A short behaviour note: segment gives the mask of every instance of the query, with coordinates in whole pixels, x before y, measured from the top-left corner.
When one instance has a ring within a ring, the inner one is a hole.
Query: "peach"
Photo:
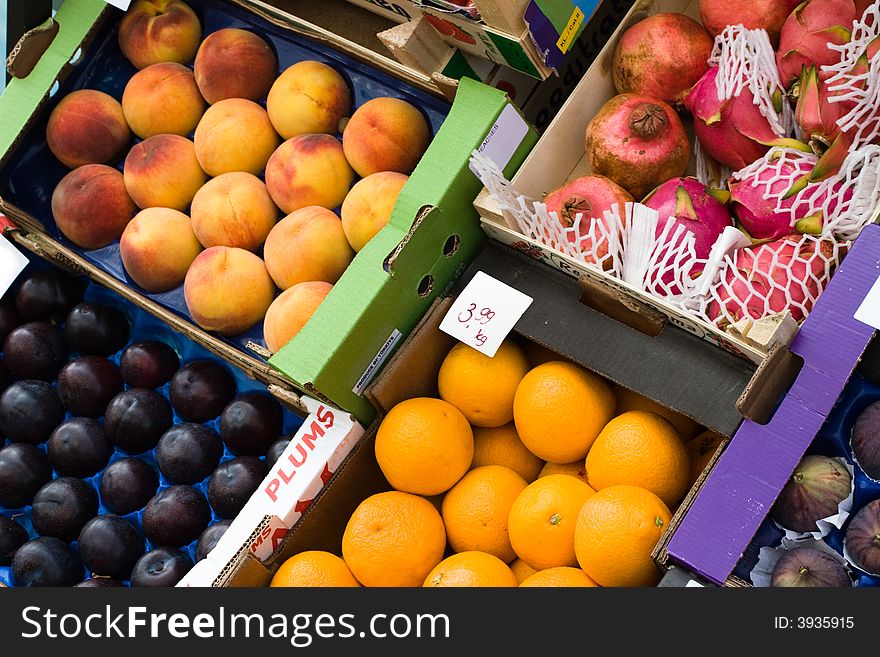
[[[119,25],[118,38],[120,48],[127,59],[139,69],[161,62],[187,63],[193,59],[199,47],[202,31],[200,22],[194,11],[185,3],[179,0],[136,0],[129,8]]]
[[[357,109],[345,127],[342,140],[345,154],[353,169],[363,178],[377,172],[390,171],[407,174],[412,172],[427,148],[431,137],[428,123],[420,111],[408,102],[396,98],[382,97],[370,100]]]
[[[136,215],[126,227],[120,239],[120,255],[126,271],[132,280],[147,291],[155,293],[168,291],[177,287],[183,283],[188,269],[202,249],[194,233],[190,219],[181,212],[167,208],[154,207],[143,210]]]
[[[61,99],[50,115],[46,130],[46,139],[48,147],[58,160],[71,169],[88,164],[111,164],[116,163],[133,137],[125,118],[121,104],[112,97],[100,91],[86,89],[73,92]]]
[[[163,134],[149,137],[132,148],[125,160],[124,169],[125,185],[131,197],[139,208],[162,207],[183,210],[189,206],[196,193],[206,181],[207,178],[196,157],[194,144],[186,138],[178,135]]]
[[[189,268],[184,281],[184,294],[187,307],[193,319],[201,328],[228,336],[241,334],[263,319],[274,298],[275,287],[261,258],[249,251],[233,247],[215,246],[202,251],[195,259]]]
[[[207,36],[199,47],[194,64],[195,79],[204,98],[211,104],[230,98],[241,98],[258,101],[265,97],[276,78],[278,65],[274,50],[266,41],[252,32],[236,28],[226,28],[217,31]]]
[[[388,171],[372,174],[357,182],[350,190],[341,207],[342,226],[349,243],[355,251],[360,251],[389,221],[398,196],[409,177],[400,173]]]
[[[285,290],[301,282],[314,281],[337,282],[355,255],[347,241],[339,218],[330,210],[317,206],[309,206],[295,211],[280,221],[270,232],[265,244],[263,255],[267,269],[278,287]]]
[[[338,134],[340,120],[351,112],[351,94],[345,79],[332,67],[317,61],[300,61],[287,68],[273,84],[267,98],[267,111],[277,132],[285,139],[304,134]]]
[[[281,142],[265,110],[255,102],[245,99],[233,98],[220,101],[208,108],[195,130],[194,139],[197,157],[203,169],[212,176],[241,170],[258,176],[265,168],[268,160]]]
[[[270,352],[276,353],[294,337],[305,325],[329,293],[333,286],[329,283],[321,281],[310,281],[297,284],[283,292],[274,300],[266,313],[264,323],[264,339]]]
[[[323,134],[315,135],[311,134],[298,136],[286,141],[273,153],[266,166],[265,179],[270,194],[278,207],[287,214],[308,206],[315,205],[330,209],[338,207],[347,195],[355,176],[345,157],[340,141],[332,136]]]
[[[195,129],[205,110],[206,105],[198,89],[191,71],[185,66],[171,62],[151,65],[136,73],[128,82],[122,95],[122,108],[127,122],[133,132],[141,138],[145,138],[159,134],[174,134],[187,137]]]
[[[85,249],[95,249],[103,247],[118,239],[137,210],[126,189],[122,173],[111,167],[99,164],[89,164],[77,168],[66,175],[58,184],[52,194],[51,208],[58,229],[73,243]]]
[[[207,183],[196,194],[192,202],[191,213],[193,228],[198,239],[204,247],[221,246],[237,247],[251,251],[258,250],[275,225],[279,214],[263,182],[251,173],[233,172],[220,175]]]

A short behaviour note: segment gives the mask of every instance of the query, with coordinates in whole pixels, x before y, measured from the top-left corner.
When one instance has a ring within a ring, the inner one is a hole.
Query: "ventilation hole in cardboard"
[[[78,48],[69,61],[69,65],[77,65],[82,58],[82,48]]]
[[[426,297],[432,292],[434,284],[434,277],[430,275],[427,275],[421,279],[418,288],[418,293],[419,297]]]
[[[460,236],[453,234],[444,243],[442,252],[445,257],[451,257],[456,254],[459,249],[460,245]]]
[[[54,96],[58,91],[60,87],[60,83],[56,80],[51,88],[49,92],[49,96],[50,98]]]

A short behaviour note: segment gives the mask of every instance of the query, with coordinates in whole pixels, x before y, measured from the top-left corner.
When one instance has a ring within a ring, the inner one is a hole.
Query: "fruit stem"
[[[549,521],[551,525],[557,525],[559,524],[561,520],[561,516],[558,514],[554,514],[550,519]]]
[[[634,106],[630,117],[630,127],[641,139],[650,140],[666,131],[667,118],[663,108],[653,103],[643,102]]]

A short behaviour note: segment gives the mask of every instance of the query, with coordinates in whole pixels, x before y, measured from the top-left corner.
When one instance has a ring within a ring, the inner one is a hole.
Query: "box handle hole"
[[[434,286],[434,277],[430,275],[425,275],[421,280],[418,287],[418,296],[424,298],[431,294]]]
[[[460,236],[453,234],[446,240],[443,246],[442,252],[444,256],[448,258],[451,257],[457,253],[460,247]]]

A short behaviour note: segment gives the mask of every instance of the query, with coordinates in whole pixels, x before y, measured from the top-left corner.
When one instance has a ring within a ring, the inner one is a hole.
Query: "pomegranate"
[[[851,519],[847,528],[844,540],[845,551],[848,555],[853,565],[867,573],[880,576],[880,499],[875,499],[862,507]]]
[[[851,434],[851,446],[854,458],[867,476],[876,481],[880,481],[880,401],[871,404],[862,411],[856,420]]]
[[[813,548],[805,547],[799,547],[787,551],[782,555],[774,567],[771,578],[771,587],[852,587],[853,583],[845,565],[829,554]]]
[[[784,487],[771,511],[771,516],[778,524],[786,529],[797,532],[810,532],[818,530],[817,521],[837,513],[839,504],[850,495],[852,488],[852,477],[847,469],[839,460],[827,456],[811,455],[803,458]]]
[[[800,4],[803,0],[700,0],[699,7],[701,20],[705,28],[711,36],[715,37],[719,34],[729,25],[741,24],[745,27],[751,29],[763,28],[768,32],[771,42],[775,44],[778,40],[781,28],[791,12]]]
[[[649,17],[635,24],[622,35],[615,49],[612,70],[613,80],[618,93],[635,93],[655,97],[670,103],[681,102],[689,89],[698,81],[708,68],[707,61],[712,52],[713,42],[700,23],[685,15],[677,13],[661,13]]]
[[[662,100],[637,94],[620,94],[607,101],[587,126],[585,138],[587,155],[594,174],[606,175],[639,200],[652,189],[670,178],[681,176],[687,167],[690,156],[690,145],[681,121],[675,111]]]

